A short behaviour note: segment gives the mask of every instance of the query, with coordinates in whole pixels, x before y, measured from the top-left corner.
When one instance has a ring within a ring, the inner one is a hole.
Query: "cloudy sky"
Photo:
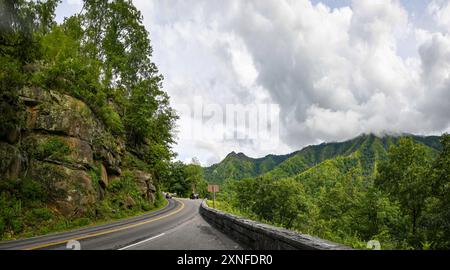
[[[444,0],[245,0],[134,0],[134,4],[141,10],[154,50],[153,60],[165,77],[164,87],[171,97],[173,107],[179,111],[181,118],[178,124],[178,144],[175,148],[180,160],[187,161],[196,156],[205,166],[219,161],[232,151],[243,152],[252,157],[261,157],[270,153],[283,154],[297,150],[309,144],[350,139],[362,133],[392,133],[439,134],[450,129],[450,0]],[[225,139],[216,135],[224,130],[214,119],[199,119],[185,108],[195,110],[199,105],[196,99],[205,104],[215,104],[223,107],[227,104],[279,104],[279,136],[272,140]],[[57,21],[80,10],[80,0],[65,0],[57,10]],[[192,130],[201,127],[201,136],[192,136]]]

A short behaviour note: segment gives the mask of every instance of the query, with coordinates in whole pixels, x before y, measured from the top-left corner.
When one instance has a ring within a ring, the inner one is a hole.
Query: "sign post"
[[[215,193],[218,192],[219,192],[219,185],[213,185],[209,184],[208,187],[208,192],[212,192],[213,194],[213,208],[215,208]]]

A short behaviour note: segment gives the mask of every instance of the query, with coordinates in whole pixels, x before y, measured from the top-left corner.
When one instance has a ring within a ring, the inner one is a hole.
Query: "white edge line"
[[[117,250],[124,250],[129,248],[132,247],[136,246],[148,241],[155,239],[164,235],[166,234],[164,233],[160,233],[162,234],[157,235],[142,241],[136,243],[119,249]]]

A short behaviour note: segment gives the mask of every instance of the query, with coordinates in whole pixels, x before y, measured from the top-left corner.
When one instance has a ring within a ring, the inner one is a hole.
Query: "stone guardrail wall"
[[[282,228],[260,223],[216,210],[210,207],[203,201],[200,208],[200,213],[206,221],[247,248],[258,250],[352,250],[349,247],[308,235],[298,233]]]

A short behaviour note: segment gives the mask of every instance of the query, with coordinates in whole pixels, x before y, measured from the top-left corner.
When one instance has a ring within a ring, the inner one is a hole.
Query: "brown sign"
[[[219,192],[219,185],[208,185],[208,192]]]

